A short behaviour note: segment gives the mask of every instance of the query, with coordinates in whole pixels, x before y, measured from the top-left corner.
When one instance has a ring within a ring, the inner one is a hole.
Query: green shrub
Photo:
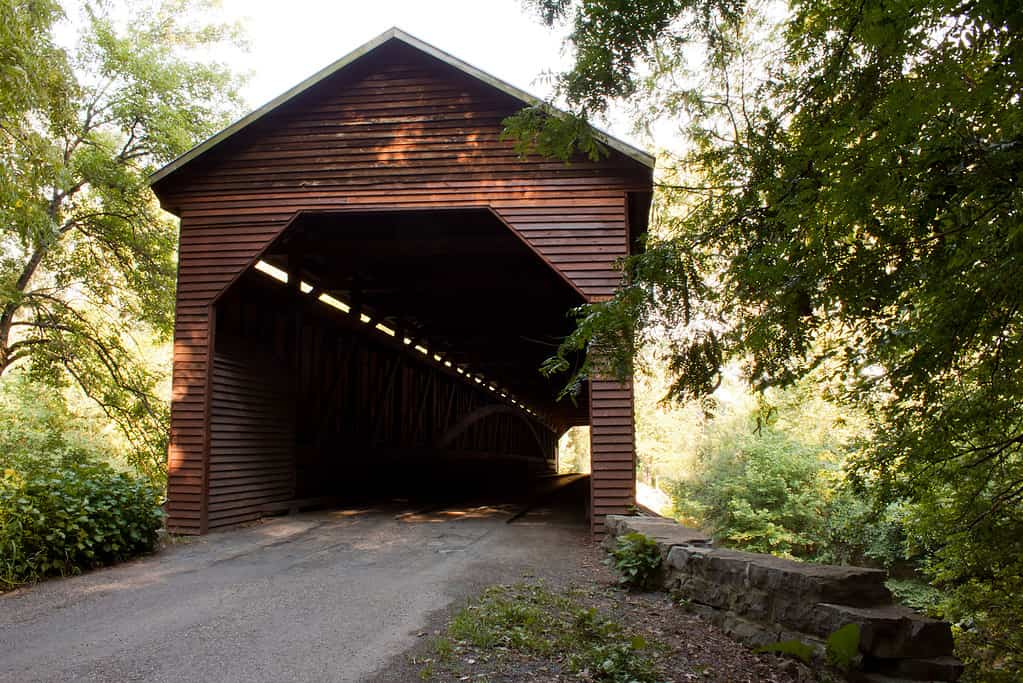
[[[763,425],[758,433],[751,428],[713,441],[700,456],[689,479],[676,482],[673,489],[674,515],[684,523],[707,529],[723,545],[751,551],[832,564],[862,564],[891,568],[907,562],[906,535],[900,506],[894,502],[878,512],[867,495],[855,492],[844,478],[835,446],[804,442],[788,431],[774,425]]]
[[[619,641],[593,643],[570,661],[570,669],[587,672],[591,680],[609,683],[630,683],[653,682],[658,680],[655,669],[649,659],[642,656],[642,652],[647,646],[645,640],[637,635],[627,642]]]
[[[879,509],[875,508],[867,492],[856,493],[848,483],[840,482],[823,508],[825,517],[823,533],[815,554],[804,559],[830,564],[872,566],[893,570],[914,568],[921,558],[909,552],[904,509],[901,503],[890,503]]]
[[[71,411],[61,393],[32,380],[25,372],[12,372],[0,378],[0,469],[13,468],[21,471],[28,468],[63,466],[86,462],[109,462],[120,460],[114,456],[115,445],[103,432],[103,425],[96,420],[78,415]]]
[[[943,596],[939,590],[917,578],[908,579],[889,579],[885,582],[896,601],[918,611],[934,616],[941,616],[940,608]]]
[[[611,550],[607,563],[619,574],[619,584],[630,589],[645,590],[652,588],[662,561],[659,548],[656,542],[641,533],[629,533],[618,537],[615,545]]]
[[[147,481],[116,472],[105,464],[80,461],[55,465],[38,461],[20,469],[6,468],[0,474],[0,588],[5,589],[47,576],[75,574],[90,568],[123,560],[154,549],[162,522],[158,492]]]
[[[859,648],[861,633],[859,625],[855,624],[847,624],[830,634],[825,644],[824,659],[828,664],[847,671],[859,661]],[[754,649],[755,653],[770,653],[788,656],[795,658],[806,664],[811,664],[815,658],[815,651],[812,646],[798,639],[791,639],[763,645]]]
[[[760,432],[737,435],[702,454],[693,478],[677,483],[674,493],[676,515],[686,521],[704,526],[725,544],[751,551],[794,557],[806,557],[815,554],[824,531],[823,506],[827,503],[833,466],[824,459],[819,449],[799,443],[778,429],[765,427]]]
[[[116,562],[154,549],[162,522],[159,491],[144,480],[120,472],[110,465],[124,463],[117,455],[117,446],[104,435],[100,423],[71,411],[61,393],[33,381],[27,373],[15,372],[0,378],[0,566],[0,590],[48,576],[73,574],[95,566]]]

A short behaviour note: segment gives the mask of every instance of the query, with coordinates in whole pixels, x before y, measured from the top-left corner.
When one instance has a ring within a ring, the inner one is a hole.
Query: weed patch
[[[583,605],[580,591],[556,593],[541,584],[533,583],[491,587],[457,613],[451,621],[445,634],[435,641],[436,659],[427,663],[420,673],[426,680],[445,674],[469,676],[465,680],[490,680],[490,676],[511,666],[523,672],[546,673],[556,676],[570,674],[586,680],[614,683],[652,683],[664,679],[655,667],[654,654],[665,646],[628,631],[619,623],[595,608]]]
[[[619,536],[614,547],[610,551],[606,563],[616,571],[620,585],[635,590],[647,590],[652,588],[662,561],[658,545],[654,540],[640,533],[628,533]]]

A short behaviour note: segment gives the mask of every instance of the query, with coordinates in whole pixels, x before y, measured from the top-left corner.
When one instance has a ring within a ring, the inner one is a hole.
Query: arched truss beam
[[[451,445],[457,438],[477,423],[489,417],[497,415],[511,415],[526,425],[535,441],[542,458],[547,459],[545,443],[536,427],[536,423],[525,415],[519,410],[510,406],[497,404],[480,407],[465,415],[444,433],[436,442],[436,448],[444,449]]]

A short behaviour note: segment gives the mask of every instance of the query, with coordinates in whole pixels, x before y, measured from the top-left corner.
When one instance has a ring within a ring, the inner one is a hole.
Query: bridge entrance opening
[[[516,497],[557,473],[557,441],[572,425],[589,424],[588,396],[557,402],[560,378],[545,378],[539,368],[573,326],[569,311],[584,302],[580,293],[488,208],[386,212],[301,213],[216,302],[210,424],[208,516],[211,526],[236,523],[305,502],[360,502],[377,497],[399,497],[428,501],[457,498],[467,501]]]

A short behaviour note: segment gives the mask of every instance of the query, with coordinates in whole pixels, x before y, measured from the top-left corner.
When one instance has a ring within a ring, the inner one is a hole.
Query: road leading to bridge
[[[321,512],[271,520],[253,527],[219,533],[168,548],[153,557],[74,578],[51,581],[0,597],[0,681],[135,680],[158,681],[357,681],[366,678],[413,645],[431,615],[487,584],[518,581],[527,575],[559,577],[573,575],[586,551],[588,532],[582,508],[571,492],[537,507],[511,524],[505,523],[521,505],[448,505],[427,510],[394,502],[370,508]]]

